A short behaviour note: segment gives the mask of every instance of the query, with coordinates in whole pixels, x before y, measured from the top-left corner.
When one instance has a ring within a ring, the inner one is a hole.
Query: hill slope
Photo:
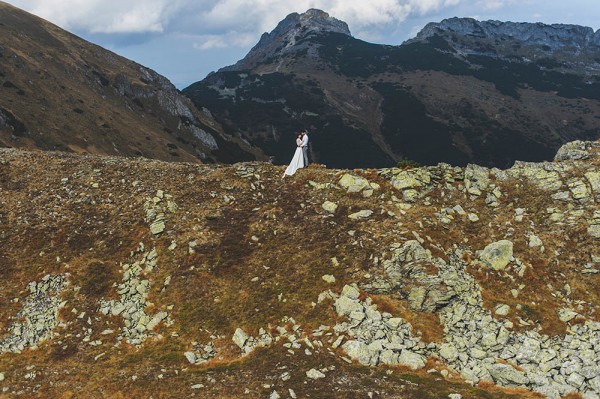
[[[597,126],[600,115],[600,48],[597,35],[589,28],[565,25],[518,24],[457,18],[429,25],[414,39],[400,46],[377,45],[354,39],[343,23],[316,9],[303,14],[290,14],[271,34],[265,34],[245,58],[190,86],[183,91],[196,105],[210,108],[227,131],[238,132],[282,163],[289,162],[293,149],[293,133],[302,127],[310,130],[315,160],[333,167],[387,167],[404,158],[432,165],[442,161],[462,166],[469,162],[507,168],[516,160],[549,160],[562,143],[576,139],[597,139],[600,135]]]
[[[600,394],[599,249],[600,229],[600,148],[598,143],[575,142],[559,151],[556,162],[520,163],[505,171],[469,165],[466,169],[443,165],[419,169],[331,170],[314,167],[300,170],[293,178],[282,179],[283,167],[257,163],[216,166],[0,149],[0,388],[7,397],[195,397],[315,397],[442,398],[454,393],[466,398],[534,398],[533,390],[555,399],[574,390],[591,399]]]
[[[0,146],[31,149],[58,150],[102,154],[117,154],[169,160],[194,160],[230,162],[257,158],[261,153],[239,140],[226,136],[207,110],[197,110],[186,97],[181,95],[167,79],[151,70],[83,40],[41,19],[0,1]]]

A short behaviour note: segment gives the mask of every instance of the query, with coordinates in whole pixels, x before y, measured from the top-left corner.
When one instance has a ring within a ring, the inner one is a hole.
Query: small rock
[[[579,315],[575,312],[569,309],[564,309],[564,308],[559,310],[559,319],[564,322],[568,322],[572,320]]]
[[[510,306],[505,304],[498,304],[495,309],[495,313],[500,316],[507,316],[510,310]]]
[[[193,352],[186,352],[184,353],[185,357],[188,361],[189,362],[193,364],[197,364],[195,363],[199,360],[196,358],[196,354]]]
[[[369,218],[373,213],[373,211],[369,210],[361,210],[361,211],[351,214],[348,216],[349,218],[354,220],[363,219]]]
[[[480,260],[487,266],[495,270],[504,270],[508,265],[513,257],[513,243],[508,240],[500,240],[500,241],[492,243],[485,247],[480,256]]]
[[[446,360],[451,362],[457,359],[458,357],[458,351],[454,345],[449,343],[445,343],[443,344],[442,344],[439,350],[439,355]]]
[[[530,248],[539,247],[543,245],[542,241],[541,240],[538,236],[534,235],[530,235],[532,236],[529,236],[529,244],[528,244]]]
[[[269,397],[269,399],[279,399],[281,398],[277,391],[275,390],[274,390]]]
[[[398,361],[400,365],[404,365],[409,367],[414,370],[420,369],[425,367],[425,358],[422,356],[406,349],[404,349],[401,353]]]
[[[469,213],[468,216],[467,215],[469,221],[474,222],[478,222],[480,220],[478,216],[479,215],[477,215],[473,213]]]
[[[315,380],[323,378],[325,378],[325,374],[313,368],[306,372],[306,376],[311,379]]]
[[[322,208],[326,211],[333,214],[334,213],[335,213],[338,207],[338,205],[334,203],[329,201],[325,201],[322,205]]]
[[[164,221],[156,221],[152,223],[150,227],[150,230],[152,234],[157,235],[163,232],[164,231],[166,226],[165,225]]]
[[[234,333],[232,340],[240,349],[242,349],[249,338],[247,334],[241,329],[238,327]]]
[[[323,275],[322,278],[325,282],[330,283],[335,283],[336,280],[334,276],[332,275]]]

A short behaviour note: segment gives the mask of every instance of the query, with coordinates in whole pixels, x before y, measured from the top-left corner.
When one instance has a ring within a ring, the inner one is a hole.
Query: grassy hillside
[[[486,315],[487,321],[460,316],[463,324],[475,323],[485,332],[499,322],[510,336],[506,348],[538,335],[590,341],[599,340],[598,331],[579,336],[579,328],[591,328],[598,323],[598,241],[600,218],[598,214],[600,160],[597,148],[588,143],[587,160],[519,165],[508,171],[443,166],[403,170],[396,169],[334,170],[313,165],[283,180],[283,168],[261,163],[244,163],[224,167],[112,157],[82,156],[0,149],[0,331],[0,387],[5,397],[83,398],[128,397],[272,397],[274,391],[282,397],[312,397],[441,398],[453,393],[466,398],[533,398],[539,386],[524,384],[520,389],[493,373],[512,363],[517,373],[536,373],[521,359],[488,348],[490,379],[470,377],[459,359],[446,358],[442,347],[470,334],[448,320],[463,303],[473,307],[473,314]],[[398,323],[406,329],[402,351],[426,362],[413,371],[406,363],[385,360],[383,352],[376,358],[355,357],[348,343],[371,339],[363,337],[383,314],[385,331]],[[513,257],[503,269],[491,269],[480,250],[503,239],[513,244]],[[367,306],[366,314],[343,313],[344,300],[347,306]],[[592,381],[585,376],[582,390],[592,389]],[[561,363],[574,353],[560,352]]]

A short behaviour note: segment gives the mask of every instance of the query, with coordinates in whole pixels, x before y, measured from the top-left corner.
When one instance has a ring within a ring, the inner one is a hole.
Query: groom
[[[305,129],[301,133],[301,139],[302,141],[301,146],[303,154],[304,163],[304,167],[308,166],[309,162],[308,155],[308,146],[309,138]]]

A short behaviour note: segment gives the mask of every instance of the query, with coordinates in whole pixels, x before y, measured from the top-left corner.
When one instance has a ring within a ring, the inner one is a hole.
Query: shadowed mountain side
[[[161,159],[212,162],[232,162],[262,158],[260,150],[252,148],[241,140],[226,135],[207,109],[198,110],[164,77],[151,70],[83,40],[48,22],[0,1],[0,146],[21,148],[71,151],[80,153],[115,154]]]
[[[293,152],[293,133],[302,127],[309,130],[314,160],[332,167],[378,167],[409,159],[425,164],[445,162],[462,166],[470,162],[505,168],[520,160],[538,161],[551,158],[561,144],[574,139],[597,139],[600,135],[597,125],[600,115],[600,81],[598,77],[600,50],[586,28],[559,25],[525,24],[532,39],[528,42],[524,34],[511,37],[511,32],[526,29],[510,23],[492,22],[475,22],[486,28],[486,35],[474,37],[467,28],[459,29],[462,19],[428,27],[425,33],[400,46],[376,45],[355,39],[336,25],[329,30],[322,28],[331,24],[329,16],[312,12],[309,16],[292,14],[268,35],[242,60],[233,66],[227,67],[190,86],[183,91],[197,106],[209,108],[226,131],[239,133],[250,142],[262,148],[279,163],[287,163]],[[549,41],[550,31],[562,33],[557,42]]]

